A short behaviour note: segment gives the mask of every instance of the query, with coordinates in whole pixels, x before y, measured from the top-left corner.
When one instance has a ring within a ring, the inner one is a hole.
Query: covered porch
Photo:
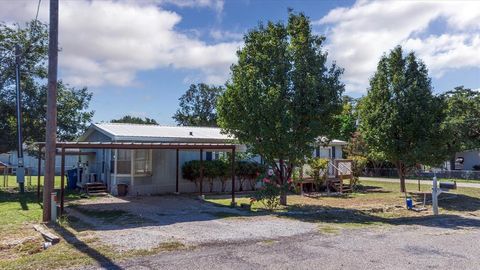
[[[221,143],[173,143],[159,142],[155,143],[151,142],[65,142],[56,142],[57,152],[61,157],[61,186],[59,199],[61,212],[63,213],[64,206],[65,170],[65,156],[73,154],[77,154],[82,155],[87,153],[91,156],[96,150],[108,150],[116,152],[120,150],[171,150],[175,152],[175,166],[170,169],[175,171],[175,193],[179,193],[181,189],[180,184],[180,151],[198,151],[200,163],[203,164],[204,158],[204,151],[208,150],[212,150],[232,153],[231,154],[231,203],[235,206],[235,155],[236,151],[240,146],[235,144]],[[112,178],[109,185],[117,185],[118,181],[118,161],[116,155],[113,164],[113,171]],[[199,195],[203,195],[203,166],[200,172],[200,187],[198,191]],[[41,157],[44,143],[38,143],[38,156]],[[135,186],[135,178],[132,173],[130,176],[131,185]],[[37,191],[40,197],[40,187]],[[39,164],[39,171],[41,168],[41,164]],[[99,179],[105,182],[107,182],[103,179]],[[41,180],[39,175],[38,180]]]

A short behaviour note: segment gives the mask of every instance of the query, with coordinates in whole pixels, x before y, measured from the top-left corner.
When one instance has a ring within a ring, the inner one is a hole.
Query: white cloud
[[[330,59],[336,60],[339,65],[345,68],[345,78],[348,92],[364,93],[368,84],[368,79],[372,76],[381,55],[399,44],[410,50],[415,50],[428,66],[433,77],[440,77],[450,69],[480,66],[480,2],[470,1],[372,1],[364,0],[358,1],[350,8],[337,8],[332,10],[324,17],[313,24],[327,26],[327,48],[329,52]],[[446,33],[437,34],[430,34],[431,23],[437,20],[444,21],[446,25]]]
[[[168,3],[176,5],[180,7],[203,7],[210,8],[214,9],[217,13],[221,13],[223,10],[224,5],[224,1],[222,0],[157,0],[158,3]]]
[[[220,30],[216,29],[212,29],[209,34],[214,40],[219,41],[230,41],[232,40],[239,41],[243,39],[244,33],[239,32],[225,31]]]
[[[176,13],[162,9],[158,3],[167,1],[60,1],[59,36],[59,44],[62,50],[59,55],[60,68],[66,82],[76,85],[96,86],[108,84],[124,86],[134,83],[136,73],[140,71],[166,67],[196,71],[200,71],[204,80],[208,83],[223,83],[228,77],[229,67],[236,59],[235,51],[241,46],[241,42],[222,42],[214,44],[208,44],[197,37],[192,37],[176,29],[176,25],[181,21],[181,17]],[[0,21],[25,21],[33,18],[36,8],[36,1],[0,2]],[[177,5],[192,6],[223,8],[223,1],[189,1],[177,1],[167,0]],[[43,3],[41,8],[40,19],[48,22],[48,3]]]

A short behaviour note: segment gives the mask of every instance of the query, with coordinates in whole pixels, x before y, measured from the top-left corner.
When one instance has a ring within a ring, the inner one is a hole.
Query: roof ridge
[[[145,126],[152,127],[162,127],[189,128],[203,128],[220,129],[220,127],[199,126],[180,126],[176,125],[160,124],[154,125],[156,124],[147,124],[129,123],[114,123],[106,122],[102,122],[100,123],[95,123],[95,125],[115,125],[120,126],[125,125]]]

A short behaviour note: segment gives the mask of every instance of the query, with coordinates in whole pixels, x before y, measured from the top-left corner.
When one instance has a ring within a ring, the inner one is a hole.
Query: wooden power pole
[[[59,5],[58,0],[50,0],[49,38],[48,59],[48,75],[47,110],[46,135],[45,158],[45,173],[43,199],[43,221],[47,222],[51,221],[51,208],[56,206],[51,206],[51,195],[54,186],[55,168],[56,142],[57,116],[57,108],[56,104],[57,100],[57,76],[58,54],[58,19]]]

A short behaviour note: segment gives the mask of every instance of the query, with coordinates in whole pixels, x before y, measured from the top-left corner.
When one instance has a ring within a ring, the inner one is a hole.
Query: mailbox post
[[[434,216],[439,214],[438,207],[438,197],[441,193],[446,192],[447,192],[451,189],[456,189],[457,187],[456,181],[452,182],[454,183],[448,182],[444,182],[439,185],[437,179],[435,171],[434,174],[432,188],[432,202],[433,212]]]
[[[432,201],[433,211],[434,215],[438,215],[438,197],[442,192],[442,190],[438,188],[438,184],[437,180],[436,173],[434,173],[432,189]]]

